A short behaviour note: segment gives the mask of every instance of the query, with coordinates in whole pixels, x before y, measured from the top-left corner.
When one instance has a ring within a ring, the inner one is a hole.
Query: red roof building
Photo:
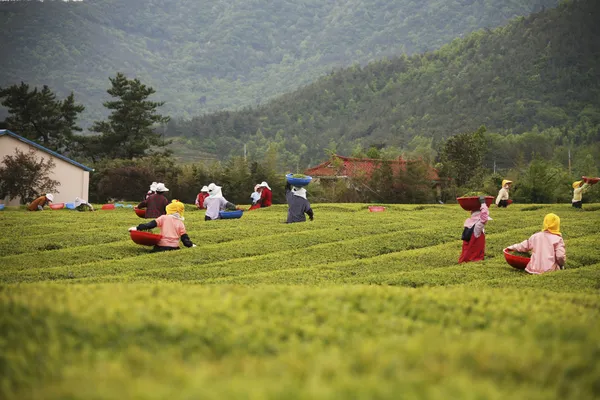
[[[387,163],[391,165],[392,171],[396,174],[406,169],[407,163],[423,163],[423,160],[405,160],[401,158],[390,160],[346,157],[337,155],[333,155],[330,159],[312,168],[305,170],[304,174],[317,178],[333,179],[346,178],[369,178],[376,169],[383,163]],[[438,181],[439,177],[436,169],[428,165],[427,166],[429,173],[429,179],[433,181]]]

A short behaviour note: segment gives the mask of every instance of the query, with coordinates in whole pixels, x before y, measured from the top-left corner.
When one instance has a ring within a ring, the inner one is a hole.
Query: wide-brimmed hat
[[[157,188],[158,183],[156,182],[152,182],[152,184],[150,186],[150,191],[154,192],[158,189]]]
[[[270,191],[271,189],[266,181],[264,181],[258,186],[261,187],[265,187],[269,189]]]
[[[503,187],[507,184],[512,184],[513,182],[509,180],[506,180],[506,179],[502,181],[502,185]]]
[[[53,202],[54,197],[53,194],[48,193],[47,195],[46,193],[46,199],[50,201],[51,202]]]
[[[201,192],[209,192],[209,190],[208,186],[204,185],[201,190]]]
[[[579,181],[577,181],[573,182],[572,187],[575,189],[579,187],[583,184],[583,181],[581,180]]]
[[[208,185],[208,189],[209,197],[213,198],[222,197],[221,187],[213,183],[212,183]]]
[[[163,184],[165,183],[158,183],[156,186],[156,192],[166,192],[170,190]]]

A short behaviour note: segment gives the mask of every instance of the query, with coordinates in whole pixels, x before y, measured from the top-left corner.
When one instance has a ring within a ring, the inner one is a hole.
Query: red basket
[[[463,209],[467,211],[476,211],[480,209],[480,204],[478,196],[473,196],[469,197],[461,197],[457,198],[458,202]],[[490,196],[485,196],[485,202],[488,207],[494,202],[494,197]]]
[[[588,184],[592,185],[599,182],[600,180],[600,178],[598,177],[596,177],[592,178],[583,176],[582,178],[584,182],[588,183]]]
[[[151,232],[137,231],[130,231],[130,235],[132,240],[137,244],[147,246],[153,246],[158,244],[162,237],[162,235],[150,233]]]
[[[382,206],[369,206],[368,208],[370,212],[381,212],[385,211],[386,208]]]
[[[61,209],[65,207],[65,204],[63,203],[52,203],[54,204],[50,204],[49,207],[54,210]]]
[[[105,204],[103,205],[102,205],[101,209],[104,210],[111,210],[115,209],[115,204]]]
[[[134,210],[137,216],[141,218],[145,218],[146,211],[147,210],[143,209],[134,208]]]
[[[509,253],[511,252],[507,249],[503,249],[504,256],[508,264],[515,268],[520,270],[524,270],[530,261],[530,258],[516,255]]]

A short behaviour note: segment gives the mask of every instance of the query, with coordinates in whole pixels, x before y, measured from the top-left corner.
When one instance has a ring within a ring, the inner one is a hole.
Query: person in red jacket
[[[204,185],[202,188],[196,199],[195,204],[199,209],[204,209],[204,201],[209,195],[208,190],[208,186]]]
[[[271,189],[265,180],[259,185],[261,196],[259,202],[261,208],[268,207],[272,206],[272,193]]]

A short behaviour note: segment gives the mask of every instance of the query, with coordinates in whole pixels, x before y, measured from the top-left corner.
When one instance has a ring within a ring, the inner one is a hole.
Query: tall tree
[[[156,109],[165,103],[146,100],[155,93],[154,89],[141,83],[139,79],[128,79],[123,73],[118,73],[114,78],[109,78],[112,87],[106,91],[116,99],[102,104],[112,112],[107,121],[96,121],[91,130],[101,134],[102,151],[107,158],[133,158],[145,156],[152,146],[164,147],[165,143],[160,134],[153,129],[157,124],[166,124],[171,118],[157,114]]]
[[[5,126],[22,136],[39,143],[50,149],[58,151],[66,151],[74,139],[73,132],[83,130],[75,124],[79,114],[86,108],[82,105],[76,104],[72,92],[65,100],[57,100],[55,95],[45,84],[40,91],[36,86],[32,91],[28,85],[21,81],[20,85],[13,85],[7,88],[0,88],[0,99],[2,99],[2,105],[8,108],[9,115],[5,121]]]
[[[449,138],[445,143],[441,152],[441,175],[453,178],[457,186],[462,186],[479,173],[483,167],[483,161],[485,153],[486,144],[484,136],[486,128],[482,125],[477,131],[470,133],[462,133]]]

